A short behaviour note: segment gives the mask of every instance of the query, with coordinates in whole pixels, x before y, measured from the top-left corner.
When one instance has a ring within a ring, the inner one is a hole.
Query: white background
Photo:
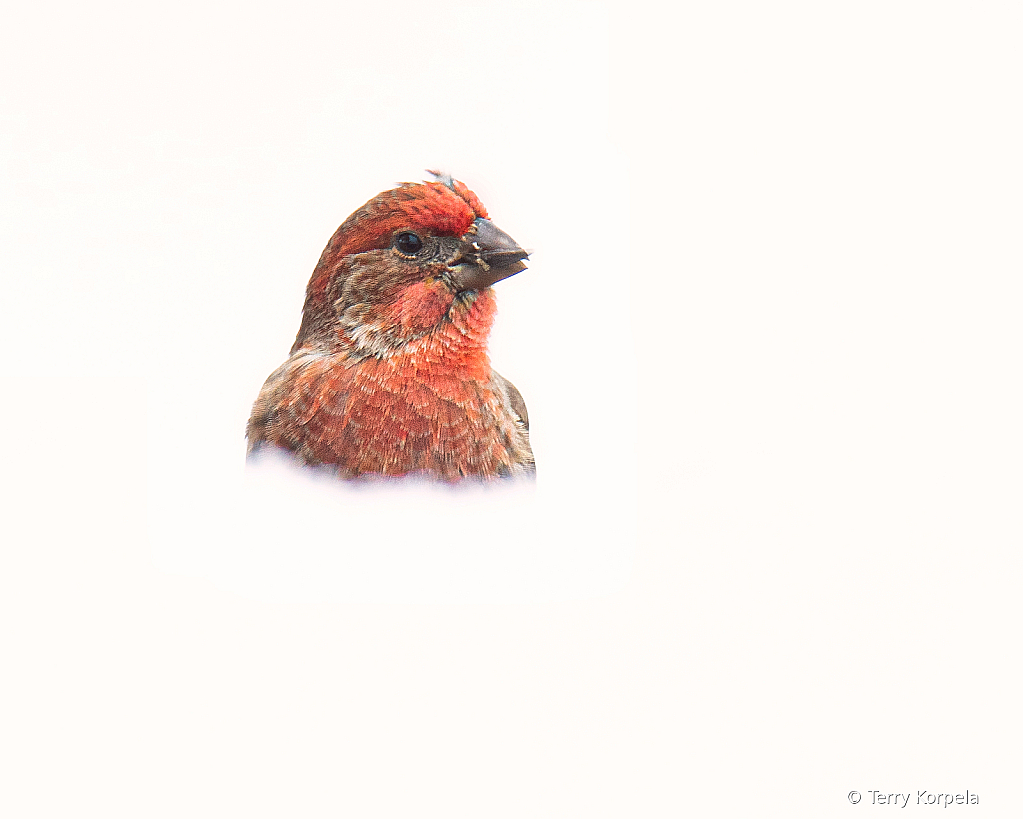
[[[533,4],[390,4],[380,12],[335,4],[56,4],[8,9],[0,39],[0,118],[4,472],[0,813],[12,816],[818,816],[875,814],[869,791],[917,792],[979,793],[968,815],[1009,816],[1018,811],[1020,755],[1021,349],[1023,14],[1016,3],[887,3]],[[533,496],[355,498],[317,486],[253,484],[242,469],[244,420],[261,383],[291,347],[307,277],[333,229],[369,196],[437,166],[476,189],[498,225],[535,252],[529,271],[501,284],[492,359],[528,399],[541,478]]]

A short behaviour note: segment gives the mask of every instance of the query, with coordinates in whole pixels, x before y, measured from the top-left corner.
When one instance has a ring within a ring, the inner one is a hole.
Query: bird
[[[344,220],[327,244],[308,282],[300,327],[287,360],[267,378],[256,399],[246,429],[248,459],[254,459],[267,450],[278,450],[301,465],[325,468],[343,481],[412,478],[448,483],[536,477],[526,404],[518,388],[491,367],[487,346],[497,307],[493,285],[524,270],[529,253],[493,223],[480,199],[464,183],[432,170],[430,181],[402,184],[378,194]]]

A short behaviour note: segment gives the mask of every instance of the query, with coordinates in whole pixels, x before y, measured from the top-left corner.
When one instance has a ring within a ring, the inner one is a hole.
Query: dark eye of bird
[[[395,247],[402,254],[410,256],[416,255],[423,248],[423,243],[419,236],[411,232],[406,231],[398,234],[395,240]]]

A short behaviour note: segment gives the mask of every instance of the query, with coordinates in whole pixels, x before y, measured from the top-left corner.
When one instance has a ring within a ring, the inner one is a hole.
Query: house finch
[[[483,204],[464,184],[433,172],[438,181],[405,185],[380,193],[346,219],[327,244],[308,284],[301,325],[287,361],[266,379],[247,425],[249,455],[270,444],[288,451],[304,464],[330,466],[340,477],[417,475],[452,482],[468,477],[489,478],[534,475],[535,467],[528,436],[528,416],[523,398],[514,385],[491,368],[486,343],[497,309],[491,285],[524,269],[528,253],[489,220]]]

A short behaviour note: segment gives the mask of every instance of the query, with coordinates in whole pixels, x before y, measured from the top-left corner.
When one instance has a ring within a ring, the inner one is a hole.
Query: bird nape
[[[405,184],[377,195],[347,218],[328,242],[308,284],[300,329],[287,361],[269,376],[257,397],[247,427],[249,455],[271,446],[287,452],[304,465],[328,467],[343,479],[413,476],[454,483],[465,478],[532,477],[535,473],[525,402],[516,387],[491,367],[486,347],[497,310],[492,285],[523,270],[528,253],[493,223],[476,195],[460,182],[434,172],[437,181]]]

